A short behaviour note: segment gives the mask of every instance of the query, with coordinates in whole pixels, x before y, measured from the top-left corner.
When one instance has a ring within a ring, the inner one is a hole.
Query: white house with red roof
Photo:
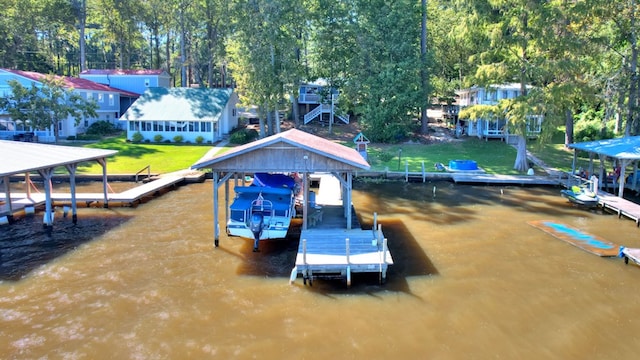
[[[82,97],[88,100],[94,99],[98,106],[96,118],[86,118],[77,126],[74,119],[70,117],[58,124],[59,138],[62,139],[84,133],[91,124],[100,121],[106,121],[120,127],[121,123],[118,120],[124,109],[128,108],[140,95],[136,93],[116,88],[85,79],[70,77],[54,76],[63,81],[65,87],[72,90]],[[10,118],[8,114],[0,112],[0,139],[12,139],[14,135],[30,132],[35,133],[39,142],[51,142],[55,141],[53,129],[31,129],[28,125],[14,122]],[[9,80],[16,80],[23,86],[29,88],[33,84],[40,87],[47,75],[35,72],[7,69],[0,69],[0,97],[7,96],[11,91]]]

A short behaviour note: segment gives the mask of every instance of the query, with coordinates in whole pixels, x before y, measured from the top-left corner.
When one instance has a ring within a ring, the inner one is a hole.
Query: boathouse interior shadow
[[[58,213],[50,232],[43,225],[41,213],[20,218],[10,225],[3,226],[0,232],[0,281],[18,281],[35,269],[55,259],[68,253],[128,221],[131,217],[105,210],[98,214],[82,214],[78,216],[77,224],[73,224],[71,216],[65,217]]]

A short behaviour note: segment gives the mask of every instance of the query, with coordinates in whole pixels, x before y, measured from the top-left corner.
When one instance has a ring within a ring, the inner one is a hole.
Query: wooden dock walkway
[[[505,185],[537,186],[538,185],[561,185],[561,179],[548,176],[524,175],[504,175],[475,173],[464,173],[463,172],[450,174],[452,179],[455,183],[466,184]]]
[[[111,193],[107,194],[107,199],[109,203],[118,203],[131,205],[136,202],[140,202],[145,198],[152,196],[157,196],[162,190],[182,183],[190,175],[186,174],[176,173],[167,175],[120,193]],[[36,192],[29,194],[11,192],[11,198],[12,208],[14,213],[24,210],[25,208],[39,206],[44,204],[46,200],[45,194]],[[76,193],[76,203],[82,203],[83,202],[87,204],[104,202],[104,193]],[[53,203],[61,205],[67,205],[71,204],[71,193],[51,193],[51,199]],[[2,203],[0,206],[0,216],[12,215],[7,204]],[[0,200],[6,199],[6,193],[0,193]]]
[[[598,193],[599,204],[604,210],[608,210],[613,212],[617,214],[620,219],[623,216],[632,220],[636,223],[636,226],[640,226],[640,205],[631,201],[625,199],[601,190]]]
[[[297,277],[301,274],[304,284],[312,284],[314,278],[338,278],[345,279],[347,286],[351,286],[351,273],[378,273],[380,283],[385,282],[388,267],[394,263],[380,224],[377,224],[377,215],[374,214],[374,225],[372,229],[367,230],[360,228],[355,209],[351,206],[352,224],[353,229],[347,229],[347,223],[341,203],[341,189],[340,182],[331,175],[323,175],[320,181],[319,193],[317,197],[319,208],[311,210],[309,217],[309,227],[301,232],[299,245],[295,265],[291,272],[290,283],[294,282]]]

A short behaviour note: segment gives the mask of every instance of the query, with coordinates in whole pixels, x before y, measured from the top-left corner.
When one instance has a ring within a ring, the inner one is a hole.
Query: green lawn
[[[517,174],[518,172],[512,169],[516,155],[516,149],[499,140],[485,141],[475,138],[470,138],[463,141],[446,142],[426,146],[418,144],[374,145],[369,147],[369,162],[373,171],[382,171],[386,168],[391,171],[405,171],[405,162],[408,162],[409,170],[415,172],[421,171],[423,161],[426,171],[434,171],[434,164],[439,162],[447,166],[450,160],[459,160],[464,159],[473,160],[488,173]],[[390,160],[386,160],[389,156],[393,156]]]
[[[426,171],[434,171],[434,164],[439,162],[447,166],[450,160],[467,159],[476,161],[480,167],[490,174],[522,174],[512,168],[516,158],[516,148],[498,139],[486,141],[475,138],[468,138],[464,141],[446,142],[426,146],[417,144],[387,145],[379,145],[375,144],[369,147],[369,162],[373,171],[383,171],[387,169],[391,171],[405,171],[405,162],[408,161],[409,171],[420,172],[423,161]],[[528,150],[551,167],[570,172],[573,159],[573,151],[564,148],[564,132],[559,130],[551,139],[544,142],[529,139]],[[579,153],[576,167],[588,168],[588,155],[584,153]],[[392,159],[385,161],[385,156]]]
[[[107,169],[110,174],[128,174],[135,173],[149,165],[152,173],[166,173],[189,168],[211,149],[212,145],[162,144],[152,144],[132,143],[126,142],[125,137],[116,137],[103,140],[94,144],[84,145],[85,147],[105,149],[118,150],[117,154],[111,157],[107,158]],[[78,168],[78,172],[82,174],[97,174],[102,173],[102,167],[93,161],[92,163],[83,163]]]
[[[466,159],[475,160],[482,169],[491,174],[520,174],[512,168],[516,157],[516,149],[500,140],[487,141],[474,138],[468,138],[463,141],[444,142],[430,145],[412,144],[369,144],[369,162],[373,171],[404,171],[406,161],[411,172],[420,172],[424,161],[425,171],[434,171],[434,164],[439,162],[447,166],[450,160]],[[135,173],[149,165],[152,173],[165,173],[189,168],[211,149],[211,145],[164,144],[129,143],[122,137],[106,139],[85,147],[119,150],[115,156],[108,158],[108,172],[112,174],[126,174]],[[565,149],[563,143],[563,133],[559,132],[549,142],[540,145],[535,141],[530,141],[528,146],[530,151],[534,153],[548,165],[566,171],[570,171],[574,152]],[[87,174],[99,174],[103,169],[96,163],[84,163],[79,168],[77,172]],[[580,157],[577,166],[588,167],[588,158]],[[352,142],[346,146],[353,146]]]

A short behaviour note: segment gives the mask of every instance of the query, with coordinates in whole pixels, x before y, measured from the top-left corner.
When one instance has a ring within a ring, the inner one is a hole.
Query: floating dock
[[[555,237],[579,248],[596,255],[603,257],[614,257],[619,255],[619,246],[596,236],[588,234],[567,225],[548,220],[542,220],[538,221],[531,221],[529,224]]]
[[[291,272],[290,283],[294,282],[298,276],[302,276],[304,284],[312,285],[314,278],[340,278],[346,281],[347,286],[351,286],[351,274],[356,273],[379,273],[379,283],[385,283],[388,267],[394,263],[380,224],[377,224],[377,215],[374,213],[374,224],[372,229],[366,230],[361,228],[357,218],[355,209],[351,206],[352,223],[355,228],[347,229],[344,209],[341,204],[340,182],[331,175],[323,175],[320,179],[320,186],[317,201],[318,206],[309,215],[309,228],[301,231],[300,240],[295,265]]]

